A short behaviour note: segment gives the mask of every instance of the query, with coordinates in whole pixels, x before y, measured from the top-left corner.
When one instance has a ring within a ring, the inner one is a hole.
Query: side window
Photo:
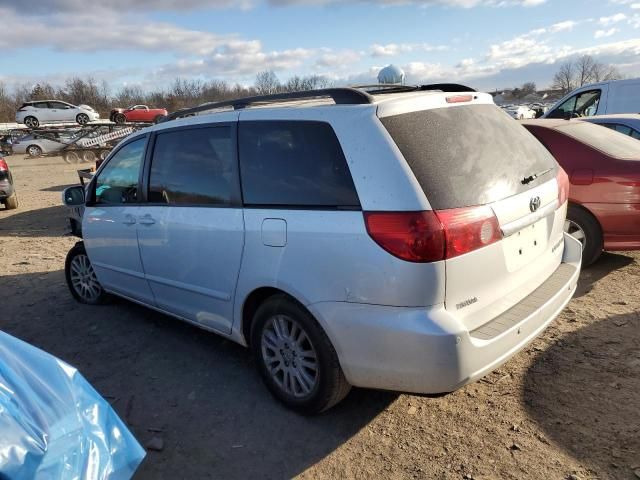
[[[601,90],[594,90],[583,92],[573,96],[564,102],[557,108],[550,113],[547,118],[559,118],[568,119],[585,116],[591,116],[596,114],[600,99],[601,94]]]
[[[616,124],[615,126],[615,130],[626,135],[630,136],[632,132],[632,129],[629,127],[624,125]]]
[[[632,138],[639,139],[640,141],[640,132],[636,131],[637,130],[632,130],[631,134]]]
[[[575,109],[574,111],[576,115],[573,116],[591,116],[596,115],[601,95],[601,90],[598,89],[581,93],[577,96]]]
[[[99,174],[96,179],[95,204],[123,204],[134,203],[138,201],[138,183],[140,170],[143,160],[146,142],[146,138],[141,138],[124,146],[112,157]]]
[[[182,129],[158,134],[156,138],[153,156],[150,167],[148,202],[176,205],[212,205],[222,206],[231,205],[237,183],[235,153],[231,126],[217,126],[205,128]]]
[[[35,108],[44,109],[48,109],[49,107],[48,103],[46,102],[34,102],[33,105]]]
[[[329,124],[321,122],[305,121],[246,121],[239,124],[239,149],[243,196],[245,205],[309,207],[347,207],[358,208],[360,204],[346,160],[335,133]]]

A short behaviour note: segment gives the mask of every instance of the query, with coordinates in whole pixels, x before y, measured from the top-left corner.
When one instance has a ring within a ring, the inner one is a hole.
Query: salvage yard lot
[[[254,369],[248,351],[217,336],[117,298],[101,308],[81,305],[73,300],[64,282],[64,258],[77,239],[63,235],[69,230],[59,196],[64,187],[77,183],[76,166],[64,164],[60,158],[25,159],[15,156],[7,159],[14,175],[20,203],[18,211],[0,211],[0,328],[73,364],[114,407],[144,447],[152,440],[159,451],[150,451],[135,478],[155,479],[332,477],[385,478],[563,479],[568,478],[637,479],[640,471],[640,253],[605,254],[594,267],[583,272],[576,297],[546,333],[499,370],[457,392],[436,398],[354,389],[346,400],[322,416],[307,418],[288,411],[270,397]]]

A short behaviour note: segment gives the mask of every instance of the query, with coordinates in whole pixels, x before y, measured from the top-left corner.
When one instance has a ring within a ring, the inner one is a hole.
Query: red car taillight
[[[497,219],[490,208],[482,206],[447,210],[411,212],[364,212],[364,218],[368,234],[382,248],[398,258],[415,263],[426,263],[444,260],[465,254],[491,244],[502,238]]]
[[[556,177],[558,185],[558,197],[559,205],[563,205],[564,203],[568,201],[570,184],[568,176],[566,172],[560,166]]]
[[[0,157],[0,171],[8,171],[8,165],[4,159],[5,158]]]

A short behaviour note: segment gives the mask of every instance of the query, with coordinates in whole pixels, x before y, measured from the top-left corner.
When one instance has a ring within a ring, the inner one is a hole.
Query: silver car
[[[568,178],[544,147],[494,105],[490,95],[448,85],[373,91],[334,89],[235,100],[179,112],[188,118],[170,120],[128,137],[109,156],[85,191],[77,186],[63,193],[66,205],[86,205],[81,225],[83,238],[68,254],[65,271],[71,294],[82,303],[98,304],[112,293],[191,323],[251,348],[259,371],[272,394],[290,407],[303,412],[321,412],[345,398],[351,386],[423,393],[451,392],[490,373],[533,340],[558,314],[574,294],[581,265],[581,243],[562,232],[567,210]],[[225,107],[227,111],[198,116],[199,111]]]
[[[74,122],[83,125],[99,119],[99,114],[91,107],[87,105],[74,105],[58,100],[43,100],[39,101],[31,101],[23,103],[16,113],[16,122],[23,124],[30,128],[36,128],[43,124],[47,123]]]

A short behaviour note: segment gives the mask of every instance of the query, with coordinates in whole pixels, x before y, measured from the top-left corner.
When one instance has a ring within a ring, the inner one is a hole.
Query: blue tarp
[[[20,340],[0,331],[0,479],[35,480],[94,480],[103,479],[118,480],[131,478],[146,453],[111,407],[74,368],[62,361]]]

